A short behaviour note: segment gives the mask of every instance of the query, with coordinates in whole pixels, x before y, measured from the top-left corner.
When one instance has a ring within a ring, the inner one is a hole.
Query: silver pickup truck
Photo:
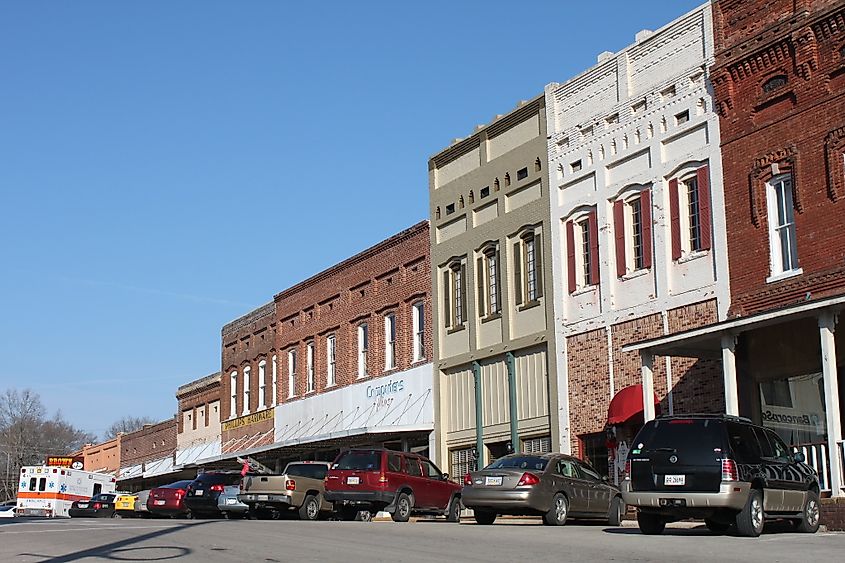
[[[249,506],[251,515],[271,514],[277,517],[282,511],[297,510],[301,520],[317,520],[321,513],[330,513],[333,505],[324,499],[324,480],[331,462],[305,461],[289,462],[282,475],[247,474],[241,482],[238,500]]]

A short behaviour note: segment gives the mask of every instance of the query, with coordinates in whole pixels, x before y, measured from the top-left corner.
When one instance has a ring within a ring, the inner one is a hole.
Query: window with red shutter
[[[615,239],[615,244],[616,266],[617,277],[623,277],[627,272],[627,268],[625,248],[625,219],[624,215],[625,209],[625,202],[621,199],[617,199],[614,203],[613,208]]]
[[[678,260],[682,255],[679,200],[679,184],[678,179],[674,178],[669,181],[670,214],[671,230],[671,238],[672,260]]]

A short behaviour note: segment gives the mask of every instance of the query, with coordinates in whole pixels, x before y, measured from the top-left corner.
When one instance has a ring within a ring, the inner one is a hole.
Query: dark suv
[[[195,480],[188,485],[185,497],[185,504],[192,514],[199,516],[206,515],[223,515],[227,518],[231,516],[246,516],[249,507],[237,499],[242,477],[240,472],[210,471],[198,474]]]
[[[819,528],[819,483],[817,473],[804,462],[803,454],[792,454],[780,438],[770,429],[752,424],[750,420],[726,415],[662,416],[645,424],[633,442],[628,456],[627,473],[622,489],[626,505],[638,507],[638,524],[644,534],[661,534],[667,522],[688,518],[703,518],[710,531],[722,533],[734,524],[739,535],[757,537],[762,532],[765,520],[789,519],[799,531],[813,533]]]
[[[378,449],[353,449],[341,453],[335,460],[325,479],[325,498],[334,504],[335,510],[345,519],[369,519],[379,511],[389,512],[395,522],[406,522],[412,514],[435,514],[446,515],[449,521],[459,522],[461,502],[460,498],[461,486],[452,481],[429,460],[419,454]]]

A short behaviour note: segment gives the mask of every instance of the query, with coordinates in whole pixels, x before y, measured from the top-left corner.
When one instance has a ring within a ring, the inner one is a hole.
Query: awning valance
[[[607,423],[611,425],[616,425],[621,424],[629,420],[633,417],[643,412],[643,391],[641,383],[624,388],[615,394],[610,403],[608,410]],[[659,399],[655,393],[654,398],[655,405],[659,405]]]

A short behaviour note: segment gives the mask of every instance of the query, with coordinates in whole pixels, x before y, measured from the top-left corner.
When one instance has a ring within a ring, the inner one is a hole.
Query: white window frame
[[[242,415],[248,415],[250,412],[249,408],[250,390],[250,378],[251,366],[245,366],[243,370],[243,378],[244,382],[243,387],[243,408]]]
[[[451,273],[450,277],[451,283],[451,295],[450,302],[452,305],[452,311],[450,311],[453,327],[463,326],[464,322],[466,304],[463,300],[465,279],[462,274],[463,271],[461,263],[458,263],[457,268],[450,267]]]
[[[636,193],[629,195],[623,199],[624,203],[625,254],[626,270],[629,275],[639,271],[644,270],[645,252],[645,246],[648,242],[644,240],[644,231],[642,221],[642,191],[637,191]],[[640,218],[639,229],[635,229],[635,205],[639,204]],[[641,264],[637,265],[636,254],[636,240],[639,239],[641,258]]]
[[[266,360],[261,360],[258,365],[259,389],[258,403],[257,410],[261,410],[266,408],[266,402],[265,398],[266,392]]]
[[[277,383],[278,385],[277,376],[277,366],[278,368],[277,356],[273,355],[271,360],[272,362],[271,370],[272,374],[272,385],[271,406],[275,406],[277,399]]]
[[[394,313],[390,313],[384,316],[384,342],[385,346],[384,355],[385,365],[384,367],[385,371],[391,370],[396,368],[396,334],[397,330],[396,321],[396,316]]]
[[[327,337],[326,342],[327,381],[327,387],[335,386],[336,382],[336,336],[333,334]]]
[[[576,291],[592,287],[591,280],[593,276],[592,271],[588,277],[588,274],[591,246],[589,239],[590,233],[590,213],[582,213],[571,218],[573,229],[573,238],[575,262],[576,282]]]
[[[237,370],[231,372],[230,377],[230,419],[237,417],[237,384],[238,374]]]
[[[413,361],[416,362],[423,360],[425,356],[424,339],[425,317],[423,302],[415,302],[412,306],[413,351]]]
[[[313,342],[309,342],[306,346],[306,352],[307,386],[306,393],[310,393],[315,391],[315,385],[314,366],[315,356],[314,354],[315,350]]]
[[[295,349],[288,350],[288,397],[291,398],[296,396],[296,371],[297,353]]]
[[[793,179],[791,173],[776,175],[766,183],[771,277],[766,281],[772,281],[802,273],[799,263],[793,194]],[[789,264],[786,263],[782,245],[781,233],[786,230],[789,256]],[[785,223],[779,223],[779,206],[784,215]]]
[[[357,377],[362,378],[367,376],[367,361],[369,342],[369,333],[367,323],[360,323],[357,328],[357,344],[358,370]]]
[[[531,231],[530,237],[522,239],[522,246],[524,259],[523,270],[523,279],[524,277],[523,290],[525,293],[525,302],[530,303],[534,302],[538,300],[538,284],[542,282],[539,278],[542,273],[537,270],[536,259],[536,237],[534,231]]]
[[[690,185],[694,186],[694,192],[696,196],[696,209],[698,224],[698,233],[699,245],[701,245],[702,239],[702,230],[701,203],[698,199],[699,190],[698,183],[697,168],[685,172],[677,177],[678,185],[678,210],[680,226],[680,238],[681,252],[682,256],[703,252],[701,248],[697,249],[693,248],[692,225],[693,216],[691,210]]]

